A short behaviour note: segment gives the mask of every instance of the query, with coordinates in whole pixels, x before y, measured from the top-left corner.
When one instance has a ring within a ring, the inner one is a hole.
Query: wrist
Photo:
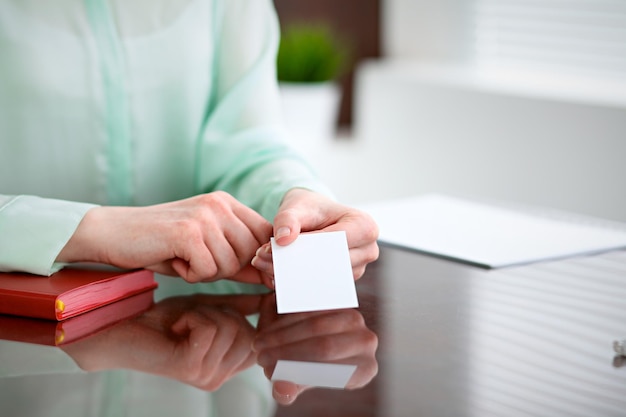
[[[64,263],[83,262],[102,262],[103,258],[99,253],[99,249],[97,243],[98,238],[103,232],[102,228],[99,226],[102,222],[102,212],[107,209],[103,207],[95,207],[87,211],[74,232],[57,257],[56,261]]]

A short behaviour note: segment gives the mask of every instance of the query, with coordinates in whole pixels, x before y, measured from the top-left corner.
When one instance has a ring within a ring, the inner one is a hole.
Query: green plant
[[[309,83],[329,81],[337,78],[345,69],[349,55],[347,46],[332,31],[327,25],[299,24],[286,27],[282,34],[277,59],[277,76],[279,81],[288,82],[300,82]]]

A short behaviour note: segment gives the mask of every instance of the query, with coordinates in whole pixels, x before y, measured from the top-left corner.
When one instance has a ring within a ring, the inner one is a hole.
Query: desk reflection
[[[142,374],[179,382],[202,391],[207,395],[220,392],[222,387],[240,374],[263,369],[267,394],[271,385],[273,398],[280,404],[289,404],[296,400],[299,394],[314,387],[298,385],[292,381],[270,381],[276,362],[282,359],[323,363],[355,365],[356,369],[347,384],[345,389],[356,389],[364,386],[374,378],[378,369],[375,355],[379,338],[366,326],[362,314],[356,310],[340,310],[282,315],[277,315],[275,298],[273,294],[221,295],[199,294],[169,297],[155,304],[148,310],[132,318],[119,322],[86,337],[58,347],[40,346],[68,356],[81,369],[63,377],[74,377],[78,381],[120,370],[138,371]],[[13,342],[0,342],[0,362],[18,364],[32,362],[25,358],[19,359],[20,352],[27,354],[31,349],[16,349]],[[0,378],[3,405],[10,391],[15,392],[19,378]],[[34,398],[39,395],[31,377],[30,386],[23,386]],[[13,397],[12,413],[26,412],[28,408],[20,408]],[[178,402],[181,398],[163,391],[162,396]],[[216,414],[214,406],[211,415],[237,415],[230,411]],[[37,376],[38,372],[30,366],[26,375]],[[9,376],[20,376],[20,369],[12,369]],[[44,365],[41,370],[42,378],[51,371]],[[266,406],[267,412],[259,415],[271,415],[273,408]],[[106,401],[110,394],[104,393],[100,401]],[[79,396],[72,400],[74,410],[78,401]],[[86,401],[93,397],[85,394]]]

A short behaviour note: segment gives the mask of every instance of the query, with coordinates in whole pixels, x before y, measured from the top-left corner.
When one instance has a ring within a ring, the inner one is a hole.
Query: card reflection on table
[[[301,385],[330,388],[344,389],[357,368],[357,365],[326,363],[283,360],[278,360],[271,379],[273,381],[279,380],[292,382]]]

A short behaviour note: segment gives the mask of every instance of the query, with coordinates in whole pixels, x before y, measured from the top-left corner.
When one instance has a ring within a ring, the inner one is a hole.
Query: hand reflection
[[[254,364],[257,355],[250,348],[256,331],[248,322],[244,316],[258,312],[261,296],[253,295],[223,296],[195,295],[169,298],[158,303],[150,310],[137,318],[123,322],[93,336],[63,347],[82,369],[89,371],[119,368],[127,368],[172,378],[204,390],[215,391],[229,378]]]
[[[356,365],[356,369],[345,388],[353,389],[365,386],[377,373],[375,354],[378,344],[377,336],[366,327],[363,317],[357,310],[340,310],[282,315],[276,314],[275,294],[218,296],[205,294],[171,297],[158,303],[152,309],[133,319],[127,320],[86,338],[62,347],[82,369],[89,371],[122,368],[132,369],[178,380],[204,390],[213,391],[234,375],[250,367],[256,362],[263,367],[268,379],[272,375],[278,359],[314,362]],[[273,397],[281,404],[290,404],[309,387],[286,381],[278,381],[273,384]],[[257,330],[247,321],[246,316],[261,312]]]
[[[356,310],[351,309],[281,315],[276,314],[276,298],[272,295],[264,299],[258,326],[258,332],[253,347],[258,354],[257,361],[264,369],[266,376],[270,378],[279,359],[356,365],[357,368],[347,384],[346,389],[356,389],[369,383],[377,373],[378,367],[375,355],[378,344],[377,335],[367,328],[362,315]],[[298,396],[309,387],[286,381],[276,381],[273,385],[273,395],[276,401],[284,405],[292,404]]]

